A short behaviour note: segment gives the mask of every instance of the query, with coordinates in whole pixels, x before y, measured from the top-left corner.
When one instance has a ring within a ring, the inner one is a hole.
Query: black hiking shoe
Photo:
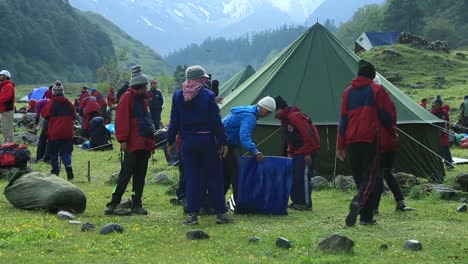
[[[184,223],[182,224],[189,225],[198,225],[198,218],[197,214],[188,214],[188,216],[186,220],[182,222]]]
[[[288,207],[291,209],[301,211],[311,211],[312,209],[312,208],[305,205],[293,204]]]
[[[109,215],[113,214],[118,205],[118,204],[113,203],[109,203],[105,206],[107,206],[106,210],[103,212],[108,215]]]
[[[132,214],[141,215],[147,215],[148,213],[148,211],[141,206],[136,206],[138,207],[133,207],[131,208],[131,212]]]
[[[234,222],[234,219],[230,218],[225,214],[218,214],[216,218],[216,223],[219,224],[225,224]]]
[[[404,200],[400,200],[402,201],[398,201],[396,207],[396,211],[415,211],[415,208],[407,207],[404,202]]]
[[[374,219],[372,219],[368,221],[362,221],[361,219],[360,224],[361,225],[365,226],[376,225],[377,223],[378,222]]]
[[[350,227],[353,227],[356,223],[357,217],[359,213],[360,209],[360,207],[359,203],[355,202],[352,202],[350,205],[350,210],[348,215],[345,220],[346,225]]]
[[[72,180],[74,177],[74,175],[73,170],[71,166],[67,166],[69,167],[66,167],[67,178],[68,180]]]
[[[373,209],[372,211],[374,216],[381,214],[380,213],[378,209]]]

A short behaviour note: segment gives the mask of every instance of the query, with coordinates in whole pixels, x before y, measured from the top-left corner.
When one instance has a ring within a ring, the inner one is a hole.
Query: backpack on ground
[[[19,144],[12,142],[8,143],[0,145],[0,167],[23,167],[27,165],[27,163],[31,158],[31,154],[26,145],[22,144]]]

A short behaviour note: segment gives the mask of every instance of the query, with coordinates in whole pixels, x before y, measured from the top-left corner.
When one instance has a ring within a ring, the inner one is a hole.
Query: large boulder
[[[462,173],[455,177],[452,187],[453,189],[462,191],[467,192],[468,192],[468,174],[466,173]]]
[[[446,41],[437,40],[437,41],[432,42],[426,47],[430,50],[438,51],[449,52],[449,49],[448,42]]]
[[[405,190],[408,190],[415,186],[420,184],[419,180],[416,176],[402,172],[397,172],[399,173],[394,174],[401,188]]]
[[[398,43],[401,44],[406,44],[414,46],[422,47],[426,47],[428,43],[427,40],[424,39],[408,32],[402,32],[399,37],[398,39]]]
[[[14,138],[15,142],[22,143],[23,143],[29,146],[38,146],[39,136],[29,132],[25,132],[23,133],[17,134]]]
[[[347,176],[339,175],[335,178],[335,182],[336,188],[341,190],[342,191],[348,191],[356,188],[356,185],[352,176]]]
[[[328,182],[325,178],[320,176],[316,176],[311,179],[312,184],[312,188],[315,192],[316,191],[328,188],[329,187],[329,183]]]
[[[18,126],[23,127],[30,128],[34,128],[35,126],[35,113],[27,113],[22,116],[21,120],[20,120],[17,122]]]
[[[320,241],[318,245],[318,249],[323,251],[338,252],[351,252],[354,246],[355,242],[351,239],[345,236],[343,236],[339,234],[334,234]]]
[[[427,193],[429,193],[434,192],[439,194],[441,199],[449,200],[457,198],[457,194],[462,192],[453,189],[449,187],[442,184],[424,184],[420,187]]]
[[[280,248],[289,249],[293,247],[292,243],[287,239],[285,238],[280,237],[278,238],[277,238],[276,242],[276,246]]]
[[[404,248],[405,250],[420,251],[423,249],[422,246],[422,245],[419,241],[415,240],[409,240],[405,243]]]

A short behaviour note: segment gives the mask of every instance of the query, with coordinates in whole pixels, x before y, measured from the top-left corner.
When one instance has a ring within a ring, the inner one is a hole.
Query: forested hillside
[[[106,58],[115,57],[115,52],[111,40],[107,34],[91,23],[65,1],[61,0],[1,0],[0,5],[2,12],[0,19],[0,33],[2,40],[0,44],[1,55],[0,60],[1,67],[9,70],[13,75],[13,79],[18,83],[30,83],[51,82],[59,78],[68,81],[97,80],[97,75],[96,71]]]

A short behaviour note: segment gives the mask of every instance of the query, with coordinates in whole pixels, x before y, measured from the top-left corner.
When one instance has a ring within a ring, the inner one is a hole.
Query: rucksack
[[[19,167],[26,166],[27,162],[31,159],[31,154],[26,145],[22,144],[19,144],[12,142],[8,143],[0,145],[0,167]]]
[[[118,89],[116,97],[118,101],[119,99],[120,101],[121,96],[129,89],[129,83],[125,82],[127,83],[125,83]]]

